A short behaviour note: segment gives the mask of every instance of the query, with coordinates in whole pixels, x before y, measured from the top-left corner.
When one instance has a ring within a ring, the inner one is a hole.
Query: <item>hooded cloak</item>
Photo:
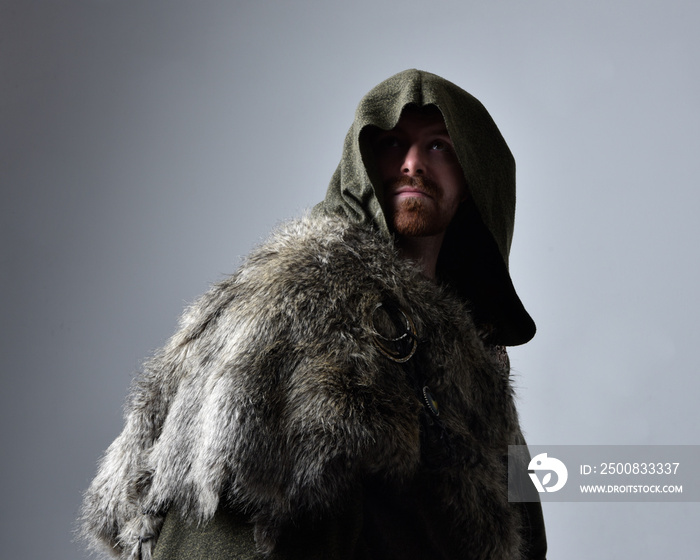
[[[523,306],[513,286],[508,269],[508,259],[513,233],[515,213],[515,161],[497,126],[483,105],[474,97],[454,84],[436,75],[413,68],[394,75],[371,90],[360,102],[352,125],[345,139],[341,160],[332,178],[324,201],[315,207],[315,212],[342,215],[351,221],[370,225],[385,235],[389,235],[389,229],[380,203],[383,186],[377,176],[367,132],[373,128],[389,130],[396,126],[406,106],[435,105],[442,114],[459,162],[464,172],[472,204],[462,204],[444,239],[438,262],[438,275],[465,299],[471,302],[471,311],[478,323],[492,331],[491,342],[507,346],[523,344],[534,336],[535,324]]]

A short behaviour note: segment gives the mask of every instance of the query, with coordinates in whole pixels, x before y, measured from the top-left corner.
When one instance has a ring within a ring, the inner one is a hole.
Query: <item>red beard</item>
[[[406,197],[396,201],[390,201],[388,207],[391,213],[388,217],[394,231],[401,236],[424,237],[435,235],[444,231],[449,223],[444,220],[436,210],[442,200],[441,192],[435,183],[420,176],[402,176],[386,185],[385,192],[389,197],[393,197],[397,189],[404,186],[413,186],[431,197],[434,201],[428,201],[420,197]]]

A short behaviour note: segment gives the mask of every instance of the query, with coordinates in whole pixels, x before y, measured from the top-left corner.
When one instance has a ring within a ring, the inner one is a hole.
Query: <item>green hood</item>
[[[402,72],[379,84],[362,99],[357,109],[354,122],[346,137],[341,161],[331,180],[325,200],[315,207],[314,211],[345,216],[352,221],[371,225],[386,235],[390,234],[380,202],[382,186],[374,171],[373,154],[363,132],[374,126],[388,131],[396,125],[406,105],[435,105],[441,111],[467,182],[474,204],[462,204],[445,237],[438,262],[438,277],[469,301],[477,323],[492,332],[490,342],[512,346],[525,343],[534,336],[535,326],[514,290],[508,271],[508,258],[513,232],[515,208],[515,163],[511,153],[490,115],[478,100],[452,83],[436,75],[414,69]]]

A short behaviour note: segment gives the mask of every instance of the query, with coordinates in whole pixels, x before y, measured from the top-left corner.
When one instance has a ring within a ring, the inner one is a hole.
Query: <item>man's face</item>
[[[382,206],[390,226],[399,236],[424,237],[444,234],[460,203],[467,195],[466,181],[441,115],[438,111],[426,113],[415,110],[406,110],[402,115],[395,128],[389,131],[381,131],[374,140],[373,145],[377,168],[384,186]]]

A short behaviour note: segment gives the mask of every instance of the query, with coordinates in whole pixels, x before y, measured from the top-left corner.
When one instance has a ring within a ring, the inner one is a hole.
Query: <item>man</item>
[[[382,200],[382,208],[392,230],[396,236],[396,243],[403,255],[417,263],[428,278],[435,279],[437,259],[445,233],[459,206],[467,198],[467,185],[441,114],[434,105],[428,105],[429,109],[406,106],[394,129],[377,134],[373,141],[374,158],[384,190]]]
[[[121,558],[166,560],[207,558],[482,559],[544,558],[546,546],[540,508],[507,502],[506,446],[522,442],[504,346],[524,343],[534,335],[534,324],[515,293],[506,267],[514,218],[515,186],[513,158],[491,118],[478,101],[446,79],[411,69],[380,84],[361,101],[325,200],[306,218],[286,224],[249,257],[237,273],[214,287],[185,313],[179,331],[150,362],[133,386],[124,430],[108,450],[84,500],[83,531]]]

